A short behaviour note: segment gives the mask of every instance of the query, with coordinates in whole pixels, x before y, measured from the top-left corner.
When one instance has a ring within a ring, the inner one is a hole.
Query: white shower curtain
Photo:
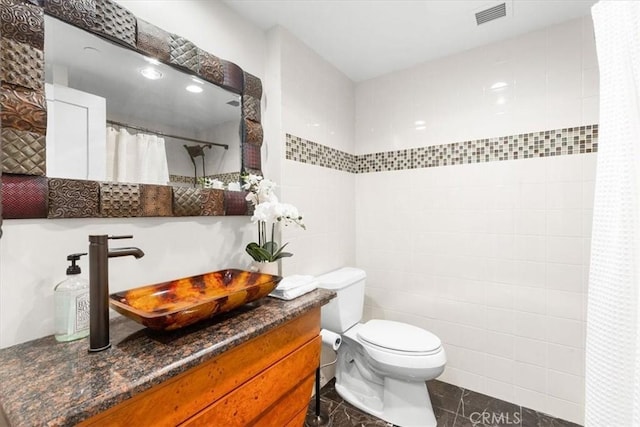
[[[607,427],[640,426],[640,108],[640,1],[601,1],[592,8],[600,73],[600,121],[592,239],[587,320],[585,425],[589,427]]]
[[[167,185],[169,181],[168,166],[164,139],[156,136],[141,133],[130,134],[126,128],[116,129],[112,127],[107,127],[107,181],[126,182]]]

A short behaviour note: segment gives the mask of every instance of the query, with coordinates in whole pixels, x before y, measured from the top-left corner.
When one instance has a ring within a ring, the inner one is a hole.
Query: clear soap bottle
[[[78,253],[67,256],[67,260],[71,261],[71,265],[66,269],[67,278],[55,286],[54,291],[55,319],[55,336],[56,340],[62,342],[75,340],[88,336],[89,332],[89,282],[81,276],[81,268],[75,264],[85,253]]]

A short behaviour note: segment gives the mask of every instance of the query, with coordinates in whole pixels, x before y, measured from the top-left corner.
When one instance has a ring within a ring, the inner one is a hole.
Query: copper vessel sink
[[[226,312],[267,295],[277,286],[282,277],[233,269],[228,269],[146,286],[111,294],[109,301],[112,308],[121,314],[151,329],[167,331],[178,329],[212,317],[218,314]]]

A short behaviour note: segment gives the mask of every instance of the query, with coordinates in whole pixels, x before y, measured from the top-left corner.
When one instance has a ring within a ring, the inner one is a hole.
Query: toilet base
[[[402,381],[386,377],[383,387],[355,378],[356,387],[352,388],[336,380],[335,389],[344,400],[363,411],[395,425],[403,427],[436,427],[437,424],[425,382],[412,382]],[[355,379],[342,377],[346,383]]]

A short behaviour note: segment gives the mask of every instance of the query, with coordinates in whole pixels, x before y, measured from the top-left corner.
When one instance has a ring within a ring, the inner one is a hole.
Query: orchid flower
[[[244,177],[243,189],[248,191],[246,198],[254,207],[253,215],[250,220],[258,225],[258,242],[252,242],[247,245],[246,250],[255,261],[264,262],[272,262],[284,257],[289,257],[293,254],[282,251],[287,244],[280,246],[275,241],[275,224],[282,224],[286,226],[294,224],[306,230],[302,216],[296,207],[290,204],[280,202],[275,194],[276,183],[258,175],[250,174]],[[271,222],[271,240],[267,240],[267,227]]]

